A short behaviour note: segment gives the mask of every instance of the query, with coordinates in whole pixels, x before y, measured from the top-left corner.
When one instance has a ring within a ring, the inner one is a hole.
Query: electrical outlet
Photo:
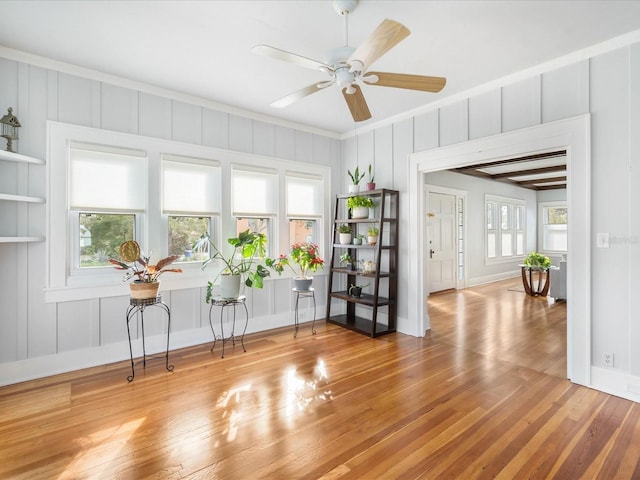
[[[614,354],[612,353],[603,353],[603,357],[602,358],[604,366],[611,367],[615,366],[614,365]]]

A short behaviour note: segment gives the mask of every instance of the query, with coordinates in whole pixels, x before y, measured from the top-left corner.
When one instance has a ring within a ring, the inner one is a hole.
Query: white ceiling
[[[309,84],[327,79],[326,74],[250,53],[254,45],[267,44],[321,61],[329,50],[344,43],[344,20],[334,10],[331,0],[221,1],[22,1],[0,0],[0,45],[201,98],[225,105],[340,134],[353,132],[355,125],[337,85],[311,95],[284,109],[275,109],[268,104]],[[349,45],[356,47],[387,17],[400,22],[411,30],[411,35],[387,53],[371,67],[379,71],[448,77],[446,87],[438,94],[374,86],[362,87],[373,118],[358,124],[358,128],[376,123],[469,89],[635,30],[640,30],[640,1],[557,0],[553,1],[450,1],[362,0],[349,19]]]

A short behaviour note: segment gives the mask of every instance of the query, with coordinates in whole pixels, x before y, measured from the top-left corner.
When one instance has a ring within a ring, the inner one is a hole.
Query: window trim
[[[145,249],[152,250],[154,258],[160,258],[167,250],[168,222],[161,212],[161,155],[171,155],[216,161],[221,165],[222,192],[221,211],[218,217],[211,217],[217,224],[214,241],[219,245],[226,245],[226,239],[233,235],[235,227],[231,210],[231,166],[265,171],[263,165],[272,165],[277,174],[278,189],[277,208],[273,223],[273,254],[288,252],[288,224],[285,210],[286,206],[283,194],[285,172],[303,170],[323,178],[323,214],[319,223],[319,244],[323,252],[330,231],[331,213],[331,169],[327,166],[281,159],[253,154],[179,142],[52,121],[47,121],[47,172],[46,237],[45,246],[46,264],[44,296],[46,302],[59,302],[129,295],[128,283],[122,282],[122,273],[111,267],[104,267],[105,271],[102,275],[86,275],[82,282],[70,282],[69,268],[71,232],[69,218],[68,181],[68,148],[71,143],[95,145],[144,151],[148,158],[148,192],[147,213],[141,213],[140,236],[137,240]],[[185,273],[163,276],[161,291],[202,287],[215,276],[213,269],[201,270],[199,265],[181,265]]]

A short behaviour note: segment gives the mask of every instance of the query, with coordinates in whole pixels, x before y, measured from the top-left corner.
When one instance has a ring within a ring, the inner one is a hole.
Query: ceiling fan
[[[252,48],[253,53],[292,63],[304,67],[324,72],[330,76],[329,80],[315,83],[290,94],[272,103],[271,106],[283,108],[307,96],[337,84],[341,90],[354,121],[359,123],[372,117],[360,86],[362,84],[400,88],[430,92],[439,92],[445,86],[446,78],[438,77],[368,71],[369,66],[410,34],[409,29],[395,21],[386,18],[357,49],[348,45],[348,16],[358,4],[358,0],[334,0],[334,10],[345,18],[345,45],[331,50],[326,61],[322,62],[302,56],[269,45],[259,45]]]

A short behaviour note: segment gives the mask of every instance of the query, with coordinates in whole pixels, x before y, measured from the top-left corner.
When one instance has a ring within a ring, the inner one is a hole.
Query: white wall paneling
[[[537,125],[541,122],[541,84],[540,75],[535,76],[518,82],[513,84],[507,85],[502,88],[502,131],[506,132]]]
[[[502,105],[501,100],[501,91],[497,89],[474,96],[469,99],[469,139],[473,139],[485,137],[501,133],[502,130],[501,119],[502,121],[501,110]]]
[[[415,152],[439,147],[439,114],[438,110],[434,110],[418,115],[414,119],[414,145],[413,149]]]
[[[141,135],[167,139],[171,139],[172,131],[172,103],[170,99],[156,96],[151,94],[140,92],[138,96],[138,133]]]
[[[585,60],[547,73],[542,74],[542,119],[544,123],[574,116],[580,114],[589,113],[589,61]]]
[[[202,107],[174,100],[172,103],[172,140],[197,145],[202,144]]]
[[[458,102],[441,107],[439,113],[439,146],[444,146],[462,142],[468,140],[468,100]]]
[[[630,108],[629,131],[634,133],[629,138],[629,193],[629,225],[628,229],[629,235],[628,239],[629,247],[629,292],[640,292],[640,275],[636,275],[640,270],[640,216],[638,210],[640,203],[640,136],[637,132],[640,132],[640,43],[630,46],[630,95],[629,104]],[[636,346],[640,344],[640,324],[637,320],[637,313],[638,306],[637,295],[631,294],[628,298],[629,305],[628,309],[630,317],[629,352],[629,372],[631,376],[640,377],[640,350]]]
[[[591,60],[591,109],[593,130],[592,143],[594,161],[593,166],[593,234],[609,232],[610,238],[623,239],[629,237],[630,197],[629,170],[630,166],[629,95],[629,49],[625,48],[605,54]],[[615,364],[625,370],[629,368],[629,348],[619,348],[628,342],[630,321],[629,295],[638,296],[627,288],[621,288],[620,280],[624,278],[626,284],[630,275],[629,263],[630,243],[613,241],[610,248],[595,248],[593,254],[593,287],[598,296],[594,301],[593,310],[595,318],[607,319],[606,322],[594,322],[593,335],[598,340],[594,343],[592,363],[602,366],[602,353],[609,352],[615,353]],[[603,301],[614,298],[616,302]]]

